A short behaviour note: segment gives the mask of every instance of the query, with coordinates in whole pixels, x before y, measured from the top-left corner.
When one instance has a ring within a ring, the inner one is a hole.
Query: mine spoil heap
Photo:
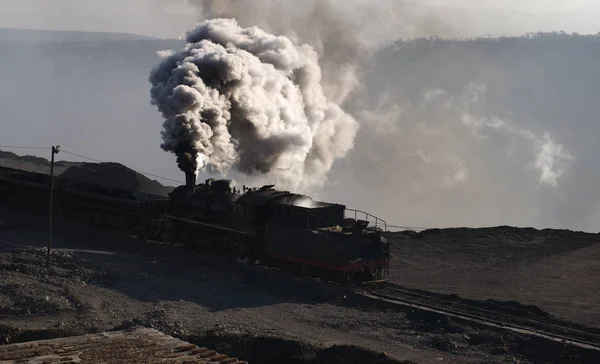
[[[70,167],[57,178],[57,184],[65,186],[87,184],[99,185],[103,187],[135,192],[140,194],[157,196],[168,197],[167,189],[163,185],[156,181],[152,180],[137,172],[118,163],[86,163],[79,166]]]

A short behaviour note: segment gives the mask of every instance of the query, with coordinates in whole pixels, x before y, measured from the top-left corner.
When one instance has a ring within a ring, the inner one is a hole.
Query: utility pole
[[[58,154],[60,150],[60,145],[52,146],[51,160],[50,183],[49,209],[49,219],[48,234],[47,253],[47,257],[46,266],[50,268],[50,258],[51,248],[52,232],[53,210],[53,193],[54,171],[54,160],[55,154]]]

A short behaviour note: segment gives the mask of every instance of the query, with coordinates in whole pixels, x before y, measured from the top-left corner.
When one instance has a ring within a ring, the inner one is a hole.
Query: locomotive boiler
[[[214,221],[226,221],[235,215],[236,207],[235,202],[239,196],[229,180],[223,180],[207,179],[204,184],[197,185],[193,184],[188,184],[176,187],[170,195],[170,201],[172,208],[176,215],[192,217],[199,219]]]

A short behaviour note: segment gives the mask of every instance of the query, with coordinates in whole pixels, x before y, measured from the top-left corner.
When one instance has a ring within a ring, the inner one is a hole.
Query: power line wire
[[[102,161],[98,160],[88,157],[84,156],[74,153],[65,150],[61,150],[60,152],[74,156],[84,159],[99,163],[103,163]]]

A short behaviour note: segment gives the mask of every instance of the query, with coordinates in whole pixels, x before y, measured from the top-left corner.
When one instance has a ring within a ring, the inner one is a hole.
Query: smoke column
[[[322,86],[326,97],[339,104],[343,102],[359,83],[358,77],[360,65],[368,55],[368,43],[359,37],[359,25],[351,22],[347,14],[342,13],[343,8],[349,13],[358,10],[354,0],[336,4],[329,0],[304,0],[300,1],[284,0],[187,0],[196,8],[201,19],[226,18],[234,18],[242,26],[257,26],[270,33],[287,37],[297,44],[309,44],[319,55],[319,63],[323,72]],[[364,24],[362,20],[358,23]]]
[[[296,46],[289,38],[270,34],[257,27],[241,28],[235,19],[220,18],[204,21],[186,35],[186,46],[176,52],[164,52],[162,61],[152,70],[149,80],[151,84],[151,100],[164,117],[161,149],[176,154],[179,168],[186,172],[206,168],[224,174],[233,168],[249,176],[269,174],[281,187],[297,190],[306,190],[322,184],[335,159],[344,157],[352,147],[358,128],[358,123],[338,105],[327,98],[321,85],[322,76],[317,53],[308,45]]]

